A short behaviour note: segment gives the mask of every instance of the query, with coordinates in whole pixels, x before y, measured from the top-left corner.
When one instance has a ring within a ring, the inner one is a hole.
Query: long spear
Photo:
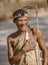
[[[38,12],[37,3],[36,5],[36,18],[37,28],[39,28],[39,23],[38,16]]]

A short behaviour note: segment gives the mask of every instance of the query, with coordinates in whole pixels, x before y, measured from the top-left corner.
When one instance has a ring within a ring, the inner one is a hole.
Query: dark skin
[[[35,44],[33,44],[34,41],[32,31],[30,29],[30,38],[28,42],[25,42],[30,44],[26,44],[19,53],[14,56],[13,55],[13,49],[11,41],[13,41],[16,35],[16,33],[14,33],[9,36],[8,37],[7,41],[8,47],[8,55],[9,61],[12,65],[13,64],[19,61],[24,53],[29,50],[31,50],[35,49],[36,45],[35,47]],[[39,44],[44,54],[44,64],[42,65],[47,65],[47,51],[44,39],[43,40],[43,36],[40,30],[39,29],[35,29],[34,32],[36,33],[34,33],[37,37]],[[19,17],[17,21],[19,22],[16,22],[16,24],[20,33],[20,34],[24,33],[26,28],[28,24],[28,18],[26,17],[20,17],[20,19]]]

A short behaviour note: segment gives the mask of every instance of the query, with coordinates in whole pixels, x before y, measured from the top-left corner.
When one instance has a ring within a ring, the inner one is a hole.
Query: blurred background
[[[8,61],[8,57],[7,50],[8,49],[7,46],[7,39],[8,35],[16,31],[17,29],[16,25],[13,23],[13,17],[12,16],[14,11],[25,6],[32,6],[36,7],[36,3],[37,4],[38,10],[38,25],[43,34],[46,44],[47,50],[48,48],[48,0],[0,0],[0,65],[10,65]],[[27,10],[30,16],[29,19],[29,24],[30,26],[35,28],[36,26],[37,28],[37,22],[36,13],[35,9],[29,9],[31,10]]]

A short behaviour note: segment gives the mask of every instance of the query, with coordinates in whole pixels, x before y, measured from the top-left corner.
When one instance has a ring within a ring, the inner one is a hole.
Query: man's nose
[[[22,25],[25,25],[25,21],[22,21]]]
[[[24,19],[23,21],[22,19],[22,23],[25,23]]]

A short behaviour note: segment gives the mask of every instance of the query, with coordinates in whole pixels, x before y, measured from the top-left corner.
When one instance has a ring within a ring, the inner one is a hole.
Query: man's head
[[[20,31],[25,31],[28,25],[28,15],[27,11],[26,11],[22,9],[18,9],[20,10],[16,10],[13,15],[14,21],[12,22],[16,23],[17,26]]]

